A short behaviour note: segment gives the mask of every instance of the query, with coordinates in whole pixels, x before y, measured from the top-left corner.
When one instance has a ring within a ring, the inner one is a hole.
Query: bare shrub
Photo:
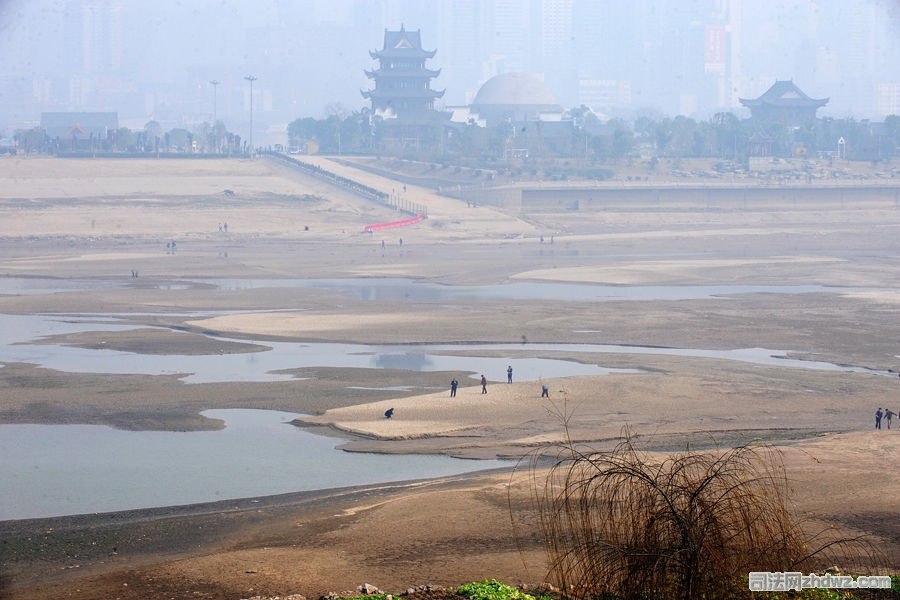
[[[579,452],[571,442],[562,449],[545,481],[537,482],[536,491],[542,531],[549,555],[551,579],[571,597],[584,598],[612,594],[625,599],[682,598],[686,600],[748,597],[746,578],[750,571],[806,572],[831,566],[835,556],[860,556],[858,541],[838,539],[832,531],[811,537],[789,507],[789,484],[779,450],[765,445],[744,445],[729,449],[705,452],[679,452],[660,459],[637,449],[628,436],[610,452]]]

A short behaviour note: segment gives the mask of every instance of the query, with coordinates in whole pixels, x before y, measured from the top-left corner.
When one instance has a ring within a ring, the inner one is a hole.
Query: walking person
[[[547,384],[543,384],[542,387],[542,392],[541,397],[544,398],[549,398],[549,388]]]
[[[511,365],[509,365],[507,369],[507,373],[508,383],[512,383],[513,373],[513,369]]]
[[[879,407],[875,413],[875,429],[881,430],[879,429],[883,428],[881,426],[881,422],[884,414],[881,407]]]
[[[886,422],[887,428],[889,431],[891,428],[892,418],[896,413],[895,413],[889,409],[885,408],[884,413],[884,418]]]
[[[458,385],[458,381],[454,378],[453,378],[450,383],[450,397],[455,397]]]
[[[482,374],[481,379],[482,390],[482,394],[487,394],[487,387],[486,389],[487,381],[486,376]]]

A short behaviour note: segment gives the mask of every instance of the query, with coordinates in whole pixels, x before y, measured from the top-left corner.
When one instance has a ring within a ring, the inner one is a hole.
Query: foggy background
[[[779,79],[791,79],[812,98],[831,98],[818,115],[878,120],[900,112],[900,6],[897,0],[457,0],[153,0],[0,0],[0,136],[39,124],[41,111],[117,111],[120,125],[140,129],[152,118],[167,127],[189,127],[216,117],[238,131],[249,119],[250,87],[244,76],[253,75],[254,135],[271,144],[292,119],[351,113],[369,105],[359,92],[374,87],[363,71],[378,68],[368,51],[381,49],[385,28],[420,30],[425,50],[438,50],[426,67],[443,70],[431,88],[447,91],[436,107],[469,104],[482,83],[500,72],[540,73],[564,109],[586,104],[601,114],[628,118],[644,113],[705,119],[720,110],[750,116],[737,99],[757,97]]]

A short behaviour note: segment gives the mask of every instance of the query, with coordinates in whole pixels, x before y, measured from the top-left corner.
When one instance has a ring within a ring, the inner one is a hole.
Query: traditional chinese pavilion
[[[828,104],[829,98],[819,99],[810,98],[791,81],[776,81],[774,85],[762,95],[755,99],[749,99],[739,98],[740,103],[751,110],[751,120],[758,122],[776,122],[788,125],[800,125],[816,118],[816,110]]]
[[[370,56],[379,61],[379,68],[373,71],[365,70],[366,76],[375,82],[375,88],[362,92],[363,97],[371,100],[373,113],[382,114],[390,113],[400,119],[419,116],[434,109],[434,101],[444,95],[444,90],[439,91],[430,89],[430,81],[440,74],[440,70],[430,70],[425,67],[426,60],[433,58],[437,50],[427,51],[422,48],[420,29],[416,31],[406,31],[402,25],[400,31],[385,31],[383,48],[378,51],[370,51]]]

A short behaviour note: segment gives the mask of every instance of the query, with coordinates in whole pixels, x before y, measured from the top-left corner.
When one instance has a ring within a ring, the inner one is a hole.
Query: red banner
[[[411,218],[403,220],[383,223],[367,225],[364,229],[365,232],[370,232],[409,225],[422,221],[424,217],[421,214]]]

